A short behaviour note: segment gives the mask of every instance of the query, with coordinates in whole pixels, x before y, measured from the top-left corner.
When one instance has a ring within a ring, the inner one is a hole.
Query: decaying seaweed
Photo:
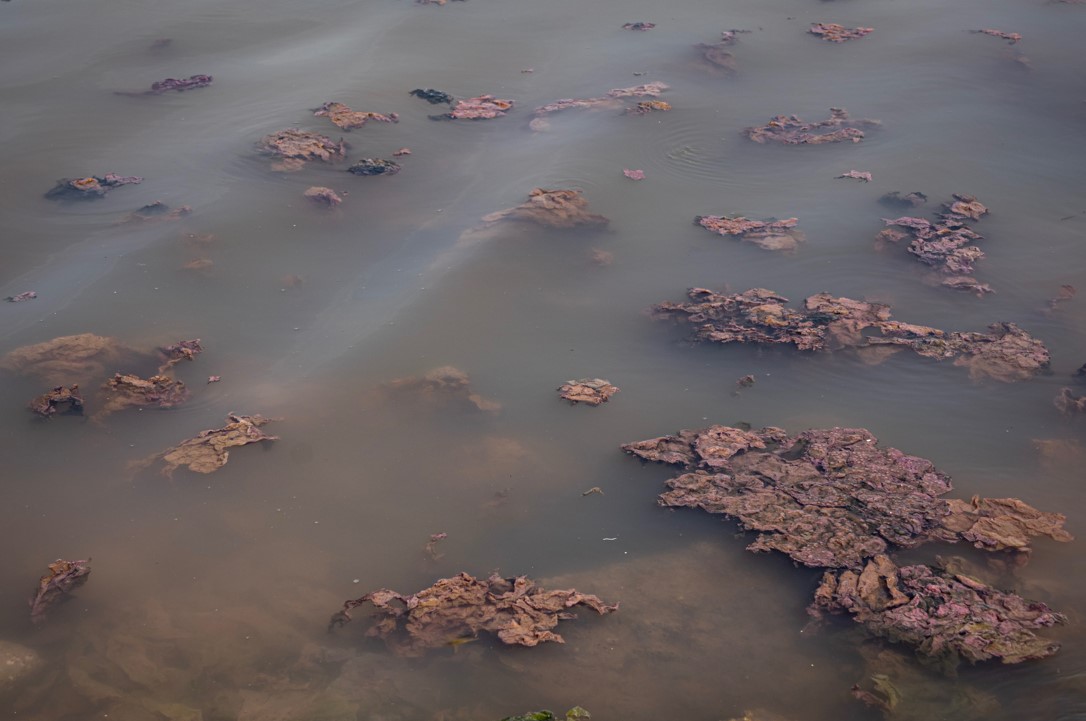
[[[926,195],[918,191],[914,191],[903,195],[900,191],[893,191],[883,195],[879,198],[879,202],[890,207],[917,207],[926,203],[928,199]]]
[[[852,120],[847,111],[841,108],[830,108],[830,119],[814,122],[805,122],[796,116],[775,116],[765,126],[750,127],[745,130],[747,137],[758,143],[775,142],[788,145],[809,144],[817,144],[849,141],[855,143],[861,142],[865,136],[863,127],[875,127],[882,125],[880,121],[868,119]]]
[[[393,175],[399,172],[403,168],[398,163],[389,160],[376,158],[361,158],[346,171],[356,175],[364,176]]]
[[[734,386],[731,396],[736,397],[740,395],[741,391],[750,388],[756,383],[756,379],[754,375],[748,374],[736,380]]]
[[[705,43],[700,43],[694,46],[699,51],[704,64],[708,69],[718,71],[722,70],[728,74],[733,73],[737,70],[735,56],[727,49],[737,41],[737,34],[751,31],[734,29],[721,32],[721,40],[713,44]]]
[[[164,373],[166,370],[183,361],[193,361],[203,350],[200,339],[191,339],[187,340],[182,340],[159,349],[159,354],[162,359],[162,363],[159,368],[159,373]]]
[[[1022,39],[1022,35],[1018,33],[1010,33],[993,29],[987,28],[971,31],[973,32],[983,34],[1007,40],[1011,45],[1015,44]]]
[[[191,471],[199,473],[210,473],[224,466],[228,460],[230,448],[242,446],[257,442],[278,440],[277,436],[266,435],[260,428],[272,420],[259,415],[248,416],[231,413],[227,416],[228,424],[221,428],[202,431],[195,436],[170,449],[134,464],[135,468],[146,467],[161,459],[164,465],[161,472],[169,478],[178,467],[187,466]]]
[[[467,99],[456,101],[450,112],[429,117],[435,120],[468,120],[489,119],[503,116],[514,107],[514,100],[500,99],[492,95],[483,95]]]
[[[447,533],[442,532],[442,533],[431,534],[430,538],[425,547],[425,551],[431,561],[437,561],[444,557],[444,554],[437,551],[437,544],[441,541],[447,538]]]
[[[879,449],[877,438],[865,429],[838,428],[809,430],[790,438],[784,430],[772,427],[749,431],[724,425],[623,445],[625,451],[642,459],[682,466],[692,471],[667,481],[668,490],[660,496],[659,504],[669,507],[692,507],[736,519],[744,529],[759,532],[749,551],[778,551],[807,566],[862,568],[864,561],[893,547],[910,548],[929,542],[966,542],[985,550],[1029,554],[1031,538],[1043,535],[1064,543],[1072,538],[1062,527],[1065,516],[1040,511],[1016,499],[942,499],[951,489],[950,479],[929,461],[891,448]]]
[[[638,22],[626,23],[622,25],[623,29],[639,31],[646,31],[656,27],[656,23],[646,22],[642,22]]]
[[[84,402],[78,385],[73,385],[67,388],[63,386],[56,386],[50,391],[36,398],[30,402],[29,407],[33,412],[44,417],[49,417],[60,412],[82,414],[84,406]]]
[[[99,420],[115,412],[129,408],[172,408],[186,401],[190,395],[190,391],[183,382],[166,375],[155,375],[145,380],[133,374],[116,373],[103,387],[105,399],[100,410],[93,417]]]
[[[872,174],[869,172],[853,170],[849,170],[849,171],[838,176],[835,176],[836,179],[855,179],[865,183],[873,180]]]
[[[337,206],[342,202],[342,199],[333,189],[321,186],[313,186],[304,191],[303,196],[315,205],[329,208]]]
[[[696,216],[694,222],[710,231],[723,236],[732,236],[754,244],[766,250],[794,251],[804,239],[804,234],[795,228],[798,222],[797,217],[780,220],[756,221],[739,216]]]
[[[103,197],[111,190],[124,185],[141,183],[144,178],[136,176],[121,176],[111,173],[101,177],[93,176],[78,178],[64,178],[57,181],[55,186],[45,194],[46,198],[55,200],[66,199],[95,199]]]
[[[570,611],[577,606],[587,607],[602,615],[617,610],[618,606],[605,604],[599,598],[572,590],[545,591],[525,576],[506,579],[494,574],[484,581],[462,572],[456,576],[439,580],[432,586],[417,593],[405,596],[387,589],[378,590],[344,603],[343,609],[331,617],[330,630],[351,621],[350,611],[368,602],[378,611],[376,623],[369,628],[368,635],[384,639],[393,652],[407,656],[418,656],[430,649],[443,647],[460,639],[475,638],[482,632],[494,633],[505,644],[533,647],[543,642],[564,643],[562,637],[553,631],[559,621],[576,618]]]
[[[15,303],[24,302],[29,300],[36,299],[38,295],[36,291],[25,291],[12,296],[5,297],[5,301]]]
[[[408,94],[416,96],[432,104],[447,104],[452,105],[455,99],[451,95],[435,89],[414,89]]]
[[[552,712],[548,710],[539,710],[505,718],[500,721],[561,721],[561,718],[557,716]],[[584,721],[591,718],[590,712],[580,706],[576,706],[566,712],[564,717],[565,721]]]
[[[856,39],[864,37],[873,31],[873,28],[862,27],[852,28],[847,28],[839,24],[833,23],[813,23],[808,32],[831,42],[837,43],[841,43],[851,39]]]
[[[637,112],[639,104],[631,107],[627,106],[623,99],[634,98],[654,98],[670,88],[667,84],[656,81],[631,87],[611,89],[605,96],[583,99],[565,98],[536,108],[530,126],[534,130],[544,130],[549,127],[546,116],[562,111],[574,109],[603,110],[620,110],[625,108],[628,113],[644,114]],[[671,109],[669,105],[662,103],[668,107],[650,107],[643,112],[663,109]]]
[[[917,665],[914,660],[901,651],[869,643],[861,647],[860,652],[864,660],[864,678],[851,688],[851,695],[868,706],[881,711],[886,721],[929,721],[939,717],[963,721],[986,721],[998,715],[1001,705],[997,698],[958,678],[949,678]]]
[[[981,295],[992,290],[986,285],[980,284],[969,275],[975,270],[975,262],[986,255],[973,243],[984,238],[968,226],[968,222],[980,220],[989,210],[972,195],[954,194],[952,202],[946,203],[934,221],[908,216],[892,219],[883,219],[888,227],[879,233],[876,239],[880,244],[891,243],[896,244],[908,239],[908,252],[946,276],[943,283],[949,287],[970,290]]]
[[[826,573],[810,608],[812,613],[843,613],[851,615],[873,635],[915,647],[924,656],[951,664],[960,659],[973,663],[995,659],[1008,664],[1049,657],[1058,651],[1060,644],[1036,635],[1035,630],[1066,622],[1066,618],[1041,602],[1028,600],[1016,594],[1000,591],[964,574],[956,574],[924,565],[897,566],[884,554],[869,561],[860,573],[850,570]]]
[[[86,582],[91,570],[89,566],[90,559],[70,561],[59,559],[48,565],[49,572],[40,578],[35,595],[30,601],[31,619],[35,624],[45,620],[47,611],[61,601],[69,597],[71,593]]]
[[[472,390],[469,375],[465,372],[453,366],[443,366],[432,370],[421,376],[415,376],[396,379],[386,384],[387,389],[411,394],[416,398],[426,403],[465,402],[482,411],[495,412],[501,410],[501,403],[488,399]]]
[[[1071,387],[1062,387],[1054,400],[1054,404],[1058,410],[1065,414],[1069,415],[1081,413],[1086,413],[1086,396],[1075,395]]]
[[[325,162],[333,162],[345,158],[347,145],[342,139],[337,143],[332,141],[329,137],[316,133],[295,128],[288,128],[265,136],[258,143],[258,147],[261,151],[281,158],[285,161],[294,161],[289,169],[295,169],[294,164],[299,167],[309,160],[317,160]]]
[[[124,346],[117,339],[87,333],[75,335],[64,336],[40,343],[14,349],[0,359],[0,368],[37,377],[54,386],[75,381],[80,383],[100,379],[123,359],[132,356],[136,352]]]
[[[209,75],[195,75],[185,79],[167,78],[161,81],[154,82],[149,90],[140,92],[127,92],[119,91],[114,94],[129,96],[158,95],[171,91],[183,92],[188,90],[210,86],[213,81],[213,77]]]
[[[664,112],[669,111],[673,108],[668,102],[658,100],[640,101],[634,106],[625,110],[626,114],[635,115],[644,115],[656,112]]]
[[[1076,289],[1073,285],[1067,284],[1063,284],[1060,288],[1056,295],[1047,301],[1047,311],[1051,313],[1059,309],[1061,305],[1074,298],[1077,293]]]
[[[347,131],[362,127],[369,121],[388,123],[396,123],[400,120],[396,113],[390,113],[386,115],[372,112],[355,111],[343,103],[335,102],[326,102],[314,111],[314,115],[320,117],[327,117],[336,126]]]
[[[557,389],[561,397],[574,405],[580,402],[597,407],[608,400],[620,390],[605,379],[595,378],[587,379],[569,380]]]
[[[633,180],[642,180],[645,178],[645,174],[643,170],[639,169],[623,169],[623,173],[626,178]]]
[[[690,303],[664,302],[653,307],[657,317],[670,318],[693,324],[697,341],[723,343],[786,344],[807,351],[819,350],[858,349],[866,360],[877,361],[898,350],[910,350],[921,356],[937,360],[953,360],[955,365],[966,367],[973,378],[990,378],[1007,382],[1029,379],[1049,367],[1050,355],[1043,343],[1012,323],[992,324],[986,333],[948,331],[891,320],[890,306],[838,297],[823,293],[808,297],[803,310],[788,308],[787,299],[768,290],[759,288],[728,295],[701,288],[688,290]],[[865,330],[877,331],[878,335],[864,335]]]
[[[544,227],[559,229],[584,228],[604,228],[610,221],[603,216],[586,212],[588,205],[581,191],[569,189],[549,189],[535,188],[530,193],[527,201],[518,206],[486,215],[481,219],[486,225],[501,221],[531,222]]]
[[[166,220],[177,220],[190,215],[193,211],[191,207],[186,205],[174,208],[161,201],[155,201],[125,215],[118,224],[145,223]]]

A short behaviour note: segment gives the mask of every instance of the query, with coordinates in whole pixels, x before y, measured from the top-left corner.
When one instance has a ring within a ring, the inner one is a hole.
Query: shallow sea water
[[[1033,0],[921,0],[593,2],[474,1],[422,7],[406,0],[288,3],[11,0],[0,6],[0,297],[35,289],[37,300],[0,307],[0,351],[86,331],[142,348],[199,336],[207,352],[177,370],[194,397],[179,409],[117,412],[102,425],[65,416],[40,423],[23,406],[46,388],[36,378],[0,371],[0,636],[38,649],[47,669],[0,704],[18,719],[494,720],[530,709],[584,706],[599,718],[727,720],[753,708],[791,720],[880,718],[848,695],[874,645],[846,622],[811,631],[804,609],[820,575],[779,557],[749,554],[733,523],[654,505],[670,470],[624,457],[618,444],[718,422],[803,428],[856,425],[952,474],[958,495],[1012,496],[1067,515],[1071,533],[1086,535],[1082,463],[1042,463],[1033,439],[1083,440],[1086,425],[1058,414],[1050,400],[1086,358],[1086,314],[1081,296],[1045,313],[1061,283],[1086,288],[1086,57],[1081,53],[1086,7]],[[1049,345],[1053,372],[1021,384],[970,381],[963,369],[900,355],[877,367],[844,356],[687,344],[684,330],[650,318],[645,309],[691,288],[770,288],[796,301],[816,291],[889,302],[899,320],[964,331],[1013,320]],[[344,600],[383,586],[409,593],[462,570],[481,576],[495,569],[621,601],[620,613],[562,624],[567,643],[522,650],[484,640],[405,661],[364,636],[364,622],[326,635],[325,622]],[[1044,662],[961,669],[957,678],[921,675],[925,691],[974,699],[925,718],[1086,719],[1086,566],[1078,542],[1037,542],[1033,560],[1012,579],[1017,590],[1068,614],[1070,623],[1048,632],[1064,649]],[[892,211],[875,202],[887,190],[924,191],[932,201],[914,214],[928,217],[953,191],[974,194],[993,211],[975,226],[985,237],[977,277],[998,292],[982,299],[930,286],[903,248],[875,251],[873,238]],[[348,133],[351,160],[411,147],[398,176],[361,179],[321,163],[279,174],[253,148],[263,134],[294,125],[340,137],[310,110],[329,100],[401,118]],[[216,474],[129,472],[128,464],[220,423],[229,411],[276,416],[277,443],[238,449]],[[611,223],[607,232],[559,232],[512,225],[473,234],[481,216],[520,203],[533,187],[577,187]],[[781,113],[823,119],[832,105],[884,122],[859,145],[757,146],[740,132]],[[651,81],[667,82],[673,111],[634,118],[609,111],[558,113],[545,134],[527,128],[534,106]],[[807,242],[784,256],[704,232],[691,218],[722,213],[799,218]],[[380,384],[449,364],[468,371],[476,391],[503,404],[498,414],[455,403],[415,403],[382,391]],[[28,625],[25,596],[51,559],[94,557],[91,579],[39,629]],[[508,117],[479,122],[431,122],[438,108],[406,94],[416,86],[515,99]],[[95,202],[57,203],[41,197],[58,178],[110,172],[147,178]],[[553,390],[568,378],[603,376],[623,389],[606,407],[568,407]],[[706,71],[693,47],[740,27],[734,76]],[[148,98],[113,94],[200,72],[216,76],[212,87]],[[122,215],[156,199],[195,211],[180,222],[117,225]],[[876,28],[869,37],[835,46],[805,34],[815,20]],[[333,211],[310,207],[300,195],[310,185],[328,185],[345,196]],[[1023,33],[1019,45],[967,32],[984,26]],[[906,557],[924,562],[965,549],[924,547]],[[449,533],[435,562],[422,549],[435,532]],[[872,184],[833,179],[849,169],[872,171]],[[751,372],[758,383],[734,398],[733,381]],[[650,33],[622,31],[623,22],[656,21]],[[594,249],[614,254],[610,266],[591,262]],[[645,181],[626,180],[622,168],[644,168]],[[182,269],[197,258],[213,261],[203,272]]]

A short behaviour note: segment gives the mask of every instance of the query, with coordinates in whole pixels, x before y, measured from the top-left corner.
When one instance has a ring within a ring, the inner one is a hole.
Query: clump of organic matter
[[[795,116],[775,116],[766,125],[748,128],[744,131],[750,139],[758,143],[775,142],[788,145],[846,142],[860,143],[866,135],[861,128],[881,126],[881,121],[866,119],[852,119],[846,110],[839,108],[830,108],[830,119],[808,123]]]

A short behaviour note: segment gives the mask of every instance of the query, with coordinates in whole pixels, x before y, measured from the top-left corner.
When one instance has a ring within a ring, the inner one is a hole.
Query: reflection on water
[[[844,623],[810,630],[804,609],[819,573],[744,551],[733,524],[655,506],[667,469],[633,464],[618,444],[715,422],[786,427],[866,426],[888,444],[931,459],[953,476],[957,495],[1013,496],[1069,516],[1068,530],[1082,537],[1081,451],[1036,441],[1082,441],[1083,425],[1057,414],[1050,401],[1086,358],[1086,323],[1079,297],[1047,308],[1063,284],[1086,284],[1081,5],[969,0],[959,3],[671,2],[471,2],[424,6],[404,0],[169,4],[13,2],[0,4],[0,214],[0,297],[36,290],[38,298],[0,308],[0,352],[66,335],[93,333],[139,351],[198,336],[206,353],[173,369],[194,395],[177,409],[120,410],[99,425],[71,415],[39,421],[23,405],[48,389],[34,376],[2,370],[4,486],[0,501],[0,638],[30,646],[45,660],[41,672],[0,698],[23,719],[496,719],[532,708],[584,706],[601,718],[732,718],[753,707],[786,718],[878,718],[847,693],[853,684],[888,668],[903,678],[920,668]],[[818,291],[890,303],[900,319],[952,330],[980,330],[993,321],[1015,321],[1052,349],[1052,373],[1020,384],[970,383],[959,368],[901,355],[875,367],[847,357],[684,343],[684,330],[650,319],[643,310],[690,288],[770,288],[796,301]],[[622,602],[620,613],[564,624],[565,645],[506,649],[488,638],[413,660],[395,658],[357,623],[329,637],[324,625],[343,600],[383,586],[409,593],[462,570],[481,576],[495,568]],[[965,668],[952,680],[921,671],[898,717],[934,716],[920,701],[942,704],[946,718],[1071,719],[1086,713],[1083,559],[1075,544],[1039,543],[1015,589],[1070,614],[1057,658],[1024,666]],[[910,214],[931,218],[937,200],[969,192],[989,207],[977,276],[998,292],[982,299],[926,285],[924,269],[901,249],[875,250],[886,191],[921,191],[934,201]],[[314,109],[329,101],[400,117],[345,133],[351,162],[411,147],[394,177],[352,177],[342,163],[277,173],[253,145],[264,134],[293,126],[341,137]],[[222,423],[229,411],[277,417],[278,442],[236,448],[215,474],[131,472],[128,464]],[[757,146],[740,132],[781,113],[820,119],[832,106],[884,122],[859,145]],[[481,216],[520,204],[534,187],[579,188],[608,230],[551,231],[524,224],[478,228]],[[785,257],[706,233],[690,221],[707,214],[799,218],[807,242]],[[660,80],[670,113],[565,110],[541,133],[528,128],[533,107]],[[91,580],[39,628],[30,628],[25,597],[50,560],[93,556]],[[409,402],[384,383],[451,365],[469,372],[472,392],[502,408],[484,411],[473,401]],[[407,92],[421,86],[464,98],[487,93],[517,101],[507,117],[477,122],[432,122],[433,107]],[[113,173],[145,177],[96,201],[63,203],[41,197],[60,178]],[[554,391],[565,379],[606,377],[623,391],[601,408],[568,407]],[[732,28],[750,29],[729,46],[737,71],[712,72],[696,47]],[[817,20],[876,29],[865,38],[834,46],[804,33]],[[155,96],[114,95],[201,73],[215,76],[211,86]],[[194,210],[179,218],[117,223],[153,201]],[[344,201],[332,210],[312,206],[301,194],[312,185],[332,188]],[[967,31],[988,27],[1024,35],[1018,45]],[[873,173],[870,184],[833,179],[851,169]],[[424,548],[434,533],[447,533],[436,560]],[[758,382],[734,396],[734,381],[750,373]],[[622,30],[631,21],[657,22],[649,33]],[[623,168],[644,169],[644,181],[627,180]]]

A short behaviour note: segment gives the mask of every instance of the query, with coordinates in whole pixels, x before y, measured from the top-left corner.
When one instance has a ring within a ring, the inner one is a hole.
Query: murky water
[[[847,693],[866,673],[860,634],[845,623],[810,633],[804,609],[819,573],[746,552],[733,524],[653,504],[670,469],[638,465],[617,445],[717,421],[804,428],[857,425],[951,473],[959,495],[1013,496],[1067,515],[1070,532],[1085,535],[1081,465],[1041,463],[1032,439],[1083,439],[1083,425],[1058,415],[1050,400],[1086,357],[1086,315],[1081,297],[1045,314],[1061,283],[1086,287],[1085,7],[1034,0],[705,2],[454,1],[443,7],[392,1],[285,3],[14,0],[0,5],[0,297],[35,289],[38,299],[0,308],[0,351],[87,331],[139,348],[200,336],[207,352],[177,371],[196,393],[179,409],[117,412],[103,425],[68,417],[40,423],[23,406],[45,387],[36,378],[6,373],[0,389],[4,481],[0,498],[0,637],[29,645],[46,657],[46,671],[1,702],[19,719],[495,719],[531,708],[585,706],[599,718],[728,719],[754,707],[792,719],[877,719]],[[846,357],[683,343],[683,330],[649,318],[644,309],[693,287],[771,288],[795,300],[819,291],[891,302],[897,319],[963,331],[1014,320],[1052,349],[1053,374],[1015,385],[970,382],[962,368],[901,356],[873,368]],[[407,662],[363,638],[364,623],[326,636],[325,621],[344,599],[384,586],[409,593],[462,569],[480,576],[495,568],[622,601],[620,613],[563,625],[567,644],[512,650],[486,640]],[[1014,667],[964,668],[957,679],[922,676],[926,689],[976,694],[941,718],[1086,719],[1085,565],[1079,545],[1041,542],[1017,589],[1070,615],[1056,658]],[[976,194],[993,212],[977,225],[987,254],[976,275],[998,291],[984,300],[932,287],[903,249],[873,249],[888,190],[926,192],[925,216],[954,191]],[[331,99],[401,119],[350,132],[351,159],[413,149],[396,177],[358,178],[319,163],[293,174],[273,173],[253,145],[263,134],[294,125],[339,136],[310,110]],[[129,473],[127,464],[220,423],[230,410],[278,417],[278,443],[235,450],[227,467],[212,475]],[[535,187],[578,187],[612,226],[600,234],[510,227],[469,244],[460,238],[485,214],[518,204]],[[860,145],[756,146],[739,131],[781,113],[821,119],[832,105],[885,123]],[[529,131],[530,109],[562,97],[590,97],[651,80],[667,82],[673,111],[641,117],[574,111],[553,116],[549,133]],[[468,371],[476,391],[503,404],[497,414],[458,404],[412,403],[376,390],[383,382],[448,364]],[[798,217],[808,240],[794,255],[778,255],[695,228],[695,214]],[[93,556],[92,579],[41,628],[29,628],[24,599],[49,560]],[[515,99],[510,116],[478,123],[434,123],[412,87]],[[64,204],[42,198],[57,178],[110,172],[147,178],[99,201]],[[560,403],[553,389],[569,377],[604,376],[623,390],[597,410]],[[735,76],[707,73],[692,46],[741,27]],[[210,88],[146,98],[112,94],[202,72],[216,76]],[[155,200],[194,208],[183,221],[118,226],[124,214]],[[814,20],[875,27],[869,38],[836,46],[804,34]],[[334,187],[346,201],[332,212],[310,207],[300,195],[310,184]],[[984,26],[1023,33],[1018,46],[966,31]],[[438,561],[422,548],[431,533],[448,532]],[[850,168],[873,172],[872,184],[833,179]],[[750,372],[757,385],[732,398],[733,381]],[[646,34],[619,28],[636,19],[659,24]],[[593,249],[614,254],[610,266],[591,262]],[[645,181],[626,180],[622,168],[644,168]],[[963,550],[922,548],[918,560]]]

